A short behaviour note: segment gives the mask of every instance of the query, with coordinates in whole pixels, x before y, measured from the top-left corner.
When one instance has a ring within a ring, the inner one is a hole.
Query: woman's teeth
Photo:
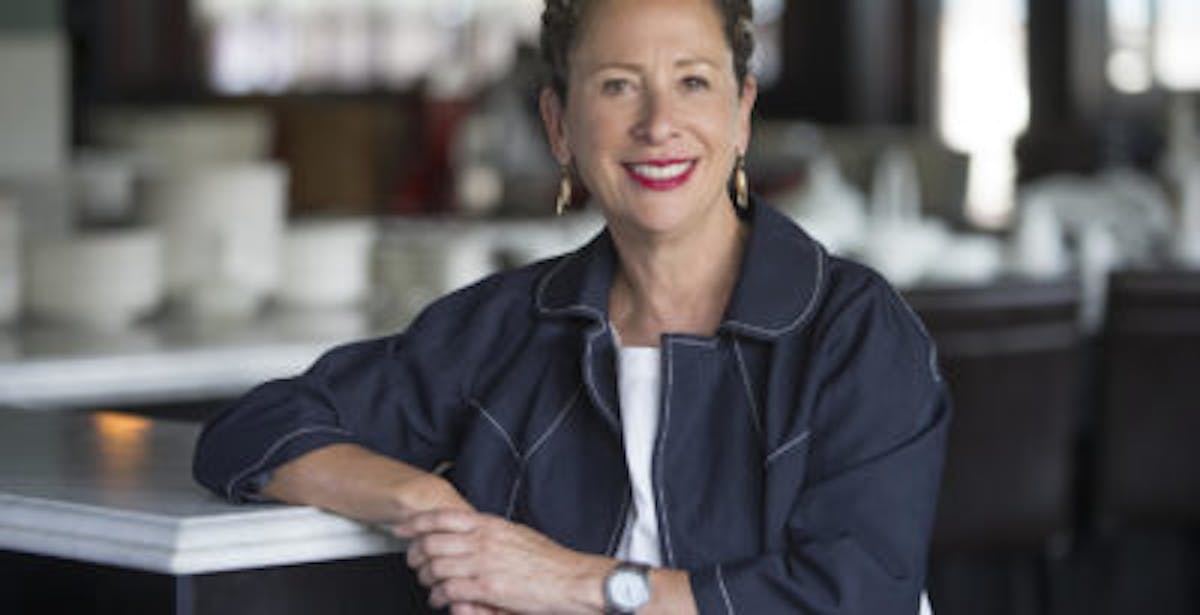
[[[632,170],[638,175],[653,180],[669,180],[681,176],[688,171],[693,163],[690,161],[685,161],[664,166],[660,166],[645,164],[635,164],[631,166]]]

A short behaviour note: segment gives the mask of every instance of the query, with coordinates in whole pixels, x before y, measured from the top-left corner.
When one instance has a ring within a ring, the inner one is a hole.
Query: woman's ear
[[[563,102],[555,91],[549,87],[543,87],[539,99],[539,107],[549,143],[553,155],[560,165],[567,165],[570,161],[570,152],[567,142],[567,136],[565,127],[564,108]]]
[[[738,102],[738,124],[739,134],[738,141],[739,151],[745,153],[749,145],[751,133],[753,111],[757,98],[757,79],[752,75],[747,75],[742,86]]]

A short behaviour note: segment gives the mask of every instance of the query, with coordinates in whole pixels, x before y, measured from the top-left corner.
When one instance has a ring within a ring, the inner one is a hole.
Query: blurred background
[[[756,0],[760,94],[749,168],[752,187],[836,252],[870,263],[900,288],[936,337],[956,408],[928,584],[937,614],[1200,613],[1200,91],[1200,2],[1192,0]],[[62,412],[115,408],[170,420],[200,421],[260,380],[295,373],[335,342],[401,329],[430,299],[493,272],[575,248],[603,226],[583,195],[562,218],[552,214],[558,178],[536,115],[538,2],[529,0],[0,0],[0,407]]]

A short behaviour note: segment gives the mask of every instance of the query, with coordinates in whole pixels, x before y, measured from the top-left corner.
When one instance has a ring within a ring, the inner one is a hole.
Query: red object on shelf
[[[452,144],[460,124],[469,114],[474,102],[468,99],[426,99],[422,105],[421,118],[422,145],[416,152],[417,157],[405,172],[400,174],[395,192],[387,209],[392,213],[403,214],[426,214],[447,213],[455,210],[453,183],[454,179],[450,160]]]

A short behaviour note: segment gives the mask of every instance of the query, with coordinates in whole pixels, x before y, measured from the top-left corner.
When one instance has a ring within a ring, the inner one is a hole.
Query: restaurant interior
[[[143,440],[176,428],[186,435],[260,381],[295,374],[337,343],[401,330],[430,300],[482,277],[573,249],[599,231],[604,221],[580,194],[563,216],[553,213],[559,178],[538,118],[537,0],[5,0],[0,3],[0,426],[0,567],[0,593],[33,612],[142,612],[147,603],[97,587],[68,596],[44,581],[74,558],[70,541],[16,528],[57,491],[30,487],[30,477],[49,467],[68,483],[82,458],[70,438],[85,437],[122,491],[124,468],[153,464]],[[1185,0],[756,0],[758,102],[747,166],[752,190],[802,225],[832,252],[869,264],[897,287],[934,337],[955,409],[926,581],[933,611],[939,615],[1200,614],[1200,1]],[[28,422],[70,419],[75,427],[35,429]],[[185,613],[178,584],[166,610]],[[174,450],[184,468],[191,451]]]

